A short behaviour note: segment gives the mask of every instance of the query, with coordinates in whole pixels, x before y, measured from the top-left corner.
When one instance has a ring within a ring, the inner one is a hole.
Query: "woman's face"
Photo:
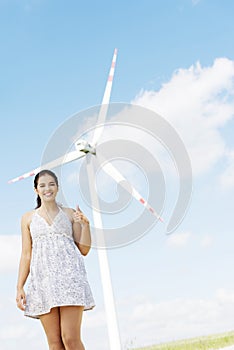
[[[55,180],[52,176],[48,174],[44,174],[39,177],[37,187],[35,190],[35,191],[40,197],[42,202],[49,202],[54,201],[58,191],[58,187]]]

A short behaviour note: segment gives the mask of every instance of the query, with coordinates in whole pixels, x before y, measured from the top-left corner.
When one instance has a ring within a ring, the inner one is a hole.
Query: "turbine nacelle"
[[[88,142],[87,140],[79,139],[79,140],[75,142],[75,146],[78,151],[86,153],[90,153],[94,155],[96,155],[96,151],[95,147],[91,146]]]

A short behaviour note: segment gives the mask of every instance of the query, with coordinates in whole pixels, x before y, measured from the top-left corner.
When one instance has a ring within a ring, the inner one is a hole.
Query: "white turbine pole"
[[[118,325],[114,298],[108,260],[107,253],[105,246],[105,241],[104,234],[102,229],[103,227],[101,214],[99,204],[98,195],[95,189],[95,176],[92,161],[89,160],[87,156],[87,168],[89,187],[90,195],[92,206],[92,210],[94,223],[94,227],[98,228],[97,242],[100,271],[104,298],[105,310],[107,321],[108,334],[109,338],[110,350],[121,350],[121,343]]]

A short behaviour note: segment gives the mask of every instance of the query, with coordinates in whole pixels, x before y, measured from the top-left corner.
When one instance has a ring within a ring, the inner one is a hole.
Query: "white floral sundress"
[[[25,316],[39,318],[39,316],[50,312],[51,308],[59,306],[68,306],[75,305],[84,306],[84,310],[92,309],[95,305],[91,290],[88,282],[83,257],[76,245],[73,238],[72,224],[67,215],[61,208],[50,226],[43,217],[36,210],[33,214],[30,226],[30,230],[33,244],[28,287],[27,286]]]

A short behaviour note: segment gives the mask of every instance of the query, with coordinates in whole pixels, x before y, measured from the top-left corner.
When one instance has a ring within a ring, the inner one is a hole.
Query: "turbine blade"
[[[52,169],[60,165],[68,163],[85,156],[86,154],[82,152],[75,150],[77,151],[72,151],[64,155],[37,168],[31,171],[13,179],[7,182],[9,183],[13,183],[35,175],[40,171],[44,169]]]
[[[98,127],[94,130],[93,140],[92,141],[92,145],[95,146],[100,138],[104,128],[104,124],[105,122],[108,109],[108,104],[109,104],[112,86],[113,79],[115,70],[115,66],[117,57],[117,49],[115,49],[114,52],[112,61],[111,66],[108,77],[102,102],[99,113],[97,123]]]
[[[123,175],[109,162],[104,164],[102,168],[104,171],[127,191],[149,211],[155,216],[162,222],[164,222],[163,220],[153,207],[147,202],[135,188],[131,185],[131,188],[128,187],[130,186],[126,186],[126,181],[127,181]]]

